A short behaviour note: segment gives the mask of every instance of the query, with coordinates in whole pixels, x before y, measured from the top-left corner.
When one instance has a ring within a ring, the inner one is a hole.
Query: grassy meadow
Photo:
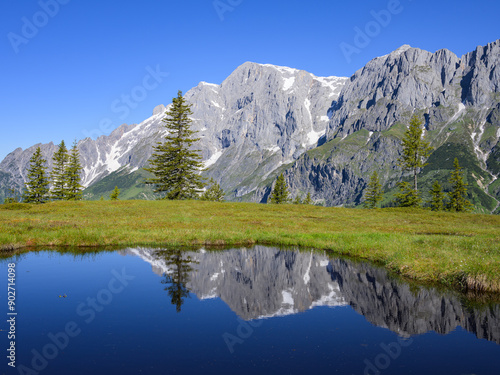
[[[335,254],[373,261],[405,277],[425,282],[438,283],[469,291],[500,293],[500,217],[494,215],[462,214],[414,209],[393,208],[370,210],[331,208],[301,205],[269,205],[246,203],[219,203],[196,201],[114,201],[55,202],[41,205],[14,204],[0,205],[0,249],[7,250],[35,247],[75,246],[79,247],[126,246],[246,246],[254,244],[307,247],[327,250]]]

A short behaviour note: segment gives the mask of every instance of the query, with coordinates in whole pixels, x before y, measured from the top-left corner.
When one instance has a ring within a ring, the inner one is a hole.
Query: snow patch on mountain
[[[295,81],[295,77],[290,77],[288,78],[284,78],[283,89],[285,91],[287,91],[291,89],[292,88]]]
[[[221,157],[223,153],[221,150],[217,150],[211,157],[204,162],[204,167],[207,168],[215,164],[220,157]]]

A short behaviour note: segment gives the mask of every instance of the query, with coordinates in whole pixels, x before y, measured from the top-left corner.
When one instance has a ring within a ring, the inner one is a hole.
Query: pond
[[[7,319],[2,319],[2,351],[9,353],[10,340],[4,335],[14,328],[15,368],[8,366],[10,359],[2,355],[1,373],[13,374],[303,374],[307,372],[349,374],[500,374],[500,304],[478,305],[469,303],[458,293],[412,285],[390,276],[383,269],[364,263],[335,258],[323,252],[303,251],[256,246],[248,249],[182,251],[177,249],[159,250],[140,248],[79,254],[51,251],[30,252],[0,260],[0,272],[6,292],[9,264],[15,271],[15,315],[7,315],[7,297],[2,291],[2,302]]]

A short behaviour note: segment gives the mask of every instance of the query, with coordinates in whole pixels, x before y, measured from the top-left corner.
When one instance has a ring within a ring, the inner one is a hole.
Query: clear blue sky
[[[123,123],[138,123],[150,116],[154,107],[159,104],[168,104],[179,89],[185,92],[202,81],[220,84],[233,70],[246,61],[282,65],[306,70],[320,76],[350,76],[372,58],[386,54],[404,44],[432,51],[446,47],[460,56],[500,37],[498,22],[500,6],[497,2],[406,0],[378,1],[290,1],[237,0],[131,1],[59,0],[57,9],[53,0],[29,1],[6,0],[0,5],[1,107],[0,160],[17,147],[25,148],[39,142],[59,142],[63,139],[68,143],[86,136],[106,133]],[[372,34],[369,41],[355,41],[356,29],[367,30]],[[347,60],[341,48],[342,43],[358,49]],[[392,10],[390,21],[386,16],[376,21],[371,11],[378,12]],[[156,82],[147,69],[160,70]],[[132,98],[127,102],[121,95],[127,95]]]

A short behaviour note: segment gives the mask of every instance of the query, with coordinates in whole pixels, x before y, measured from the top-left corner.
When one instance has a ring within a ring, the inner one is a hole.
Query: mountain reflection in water
[[[180,313],[183,300],[192,292],[200,299],[221,298],[241,319],[250,320],[295,314],[320,306],[340,306],[349,305],[374,325],[387,328],[403,337],[421,334],[432,331],[442,334],[450,333],[459,326],[481,338],[500,343],[500,304],[478,308],[465,306],[457,293],[438,291],[432,288],[416,287],[390,277],[385,270],[363,263],[358,263],[342,259],[333,259],[319,252],[286,251],[276,248],[256,246],[251,249],[234,249],[226,251],[207,252],[203,249],[197,252],[174,250],[161,251],[146,249],[126,249],[121,254],[136,255],[152,265],[153,272],[162,276],[172,302]]]

